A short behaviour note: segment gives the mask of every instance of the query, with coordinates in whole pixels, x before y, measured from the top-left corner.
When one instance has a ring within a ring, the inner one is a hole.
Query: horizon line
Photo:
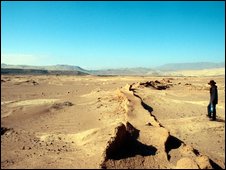
[[[150,69],[163,66],[173,64],[192,64],[205,63],[209,63],[216,64],[225,63],[225,61],[216,62],[204,61],[200,61],[198,62],[185,62],[171,63],[167,63],[156,66],[132,66],[128,67],[130,66],[120,67],[104,67],[106,68],[102,67],[96,68],[85,67],[78,65],[62,64],[57,64],[41,65],[37,65],[21,64],[13,64],[1,63],[1,65],[3,64],[7,65],[16,66],[29,66],[38,67],[59,66],[71,66],[80,67],[81,69],[94,70],[111,69],[126,69],[139,68]]]

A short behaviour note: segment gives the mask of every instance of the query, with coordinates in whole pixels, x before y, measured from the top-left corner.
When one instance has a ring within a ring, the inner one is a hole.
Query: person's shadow
[[[217,117],[216,120],[218,122],[224,122],[225,124],[225,120],[221,118]]]

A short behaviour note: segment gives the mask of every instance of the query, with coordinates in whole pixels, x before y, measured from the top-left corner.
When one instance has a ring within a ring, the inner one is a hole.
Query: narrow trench
[[[180,147],[183,142],[179,139],[171,135],[169,135],[165,144],[165,150],[167,154],[167,158],[169,161],[171,157],[169,153],[172,149],[176,149]],[[130,91],[132,91],[134,96],[138,97],[141,101],[141,103],[144,109],[148,111],[150,114],[150,115],[154,117],[155,121],[159,122],[158,121],[155,116],[151,114],[153,110],[153,108],[145,103],[143,102],[142,98],[138,95],[134,93],[135,91],[135,89],[132,89],[130,86]],[[162,127],[164,127],[161,124],[159,125]]]
[[[179,139],[171,135],[169,135],[165,144],[165,150],[167,154],[167,158],[170,162],[171,155],[170,157],[170,152],[172,149],[176,149],[180,147],[183,142]],[[147,110],[150,114],[150,115],[154,117],[155,121],[157,121],[158,123],[158,121],[154,115],[152,115],[153,108],[145,103],[139,95],[135,94],[135,89],[132,89],[132,85],[129,89],[131,91],[132,91],[134,96],[139,98],[141,100],[141,104],[145,110]],[[159,125],[162,127],[164,127],[161,124]]]
[[[167,158],[170,162],[171,155],[170,157],[170,152],[172,149],[176,149],[180,147],[183,142],[179,139],[171,135],[170,134],[165,144],[165,150],[167,154]],[[158,121],[154,115],[152,114],[153,108],[145,103],[144,103],[142,99],[139,95],[135,94],[135,89],[132,89],[132,84],[129,89],[129,90],[133,92],[133,95],[137,97],[141,100],[141,104],[144,108],[146,110],[150,113],[150,115],[154,117],[155,121],[157,121],[158,123]],[[218,165],[218,164],[213,161],[214,160],[209,159],[210,163],[214,170],[215,169],[224,169]],[[200,154],[198,150],[194,149],[194,153],[198,156]],[[164,127],[161,124],[159,125],[162,127]],[[157,149],[156,150],[157,152]]]
[[[128,89],[131,91],[132,91],[134,96],[140,99],[141,103],[141,104],[145,110],[146,110],[151,114],[149,115],[153,117],[155,121],[159,123],[160,127],[164,127],[157,119],[152,113],[153,112],[153,108],[145,103],[139,95],[135,94],[135,89],[130,88],[132,87],[132,86]]]
[[[215,169],[224,169],[218,165],[218,164],[213,161],[214,160],[209,159],[210,163],[214,170]]]
[[[171,155],[170,157],[170,152],[172,149],[176,149],[180,147],[183,142],[179,139],[171,135],[169,135],[165,144],[165,150],[167,154],[167,158],[170,162]],[[153,108],[145,103],[143,102],[142,98],[138,95],[134,93],[135,91],[135,89],[130,88],[130,91],[133,91],[134,96],[138,97],[141,101],[141,103],[144,109],[148,111],[150,114],[150,115],[154,117],[155,121],[157,121],[158,123],[158,121],[154,115],[152,115]],[[162,127],[164,127],[161,124],[159,125]]]

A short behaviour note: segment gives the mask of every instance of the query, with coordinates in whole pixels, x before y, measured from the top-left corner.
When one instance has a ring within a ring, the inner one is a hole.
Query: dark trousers
[[[216,120],[216,104],[212,104],[213,108],[213,110],[211,113],[211,105],[210,103],[207,107],[208,112],[208,116],[211,118],[212,117],[213,120]],[[213,115],[211,115],[211,114],[212,114]]]

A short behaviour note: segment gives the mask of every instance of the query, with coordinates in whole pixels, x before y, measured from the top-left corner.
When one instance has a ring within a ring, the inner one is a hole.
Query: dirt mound
[[[156,81],[148,81],[144,83],[140,83],[141,86],[147,87],[151,87],[157,90],[165,90],[169,88],[171,87],[169,86],[172,86],[171,82],[172,81],[168,80],[163,79],[162,81],[154,80]]]
[[[68,101],[66,101],[62,103],[54,103],[51,108],[56,109],[61,109],[65,107],[73,106],[74,104]]]

